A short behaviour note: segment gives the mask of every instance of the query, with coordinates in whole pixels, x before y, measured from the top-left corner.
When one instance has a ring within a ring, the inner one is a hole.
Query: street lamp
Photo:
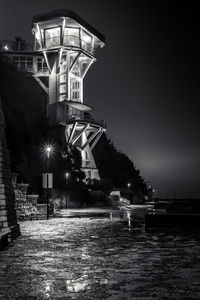
[[[129,188],[131,187],[131,183],[128,182],[127,185],[128,189]]]
[[[68,200],[69,196],[69,183],[68,185],[69,181],[70,173],[68,172],[65,173],[66,181],[66,209],[67,207]]]
[[[47,146],[46,149],[47,158],[49,159],[51,151],[52,151],[52,147],[51,146]]]
[[[46,174],[47,172],[46,181],[46,189],[47,205],[47,221],[49,218],[49,187],[50,189],[49,182],[49,161],[50,155],[53,149],[54,148],[50,145],[48,145],[48,147],[47,145],[45,149],[46,155]]]

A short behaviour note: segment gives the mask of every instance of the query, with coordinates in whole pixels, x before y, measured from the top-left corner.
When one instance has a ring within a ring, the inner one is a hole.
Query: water
[[[0,253],[0,299],[93,299],[189,299],[200,299],[200,235],[180,232],[146,233],[144,229],[144,208],[140,207],[128,212],[118,211],[84,211],[80,212],[72,211],[64,211],[60,213],[58,218],[47,221],[37,221],[21,223],[22,237],[18,239],[13,247]]]

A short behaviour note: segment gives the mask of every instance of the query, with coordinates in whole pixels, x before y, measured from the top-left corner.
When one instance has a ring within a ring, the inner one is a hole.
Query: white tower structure
[[[83,90],[83,80],[89,68],[96,60],[94,55],[97,48],[104,46],[105,40],[104,36],[73,12],[68,10],[58,10],[42,15],[33,17],[33,27],[32,31],[35,38],[35,51],[39,54],[43,53],[48,70],[47,72],[39,71],[33,75],[38,82],[48,95],[48,116],[51,124],[62,124],[65,128],[66,143],[77,146],[81,150],[82,158],[82,168],[85,172],[86,178],[97,179],[101,179],[92,154],[92,150],[102,134],[105,130],[105,123],[96,121],[92,118],[89,112],[93,109],[84,103]],[[48,84],[45,83],[45,77],[48,78]]]

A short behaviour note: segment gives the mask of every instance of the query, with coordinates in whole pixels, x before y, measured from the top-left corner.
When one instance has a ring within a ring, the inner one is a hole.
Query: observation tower
[[[86,178],[95,179],[100,179],[98,170],[93,157],[92,150],[105,130],[106,130],[104,122],[93,119],[90,113],[93,109],[85,103],[83,95],[83,80],[92,63],[96,62],[95,53],[96,49],[105,45],[105,37],[76,14],[68,10],[57,10],[46,14],[35,16],[32,23],[32,31],[35,38],[34,49],[38,54],[43,55],[47,69],[35,72],[33,76],[48,95],[48,115],[49,121],[52,125],[59,124],[65,126],[65,131],[66,143],[74,145],[80,149],[82,156],[82,170],[86,173]]]

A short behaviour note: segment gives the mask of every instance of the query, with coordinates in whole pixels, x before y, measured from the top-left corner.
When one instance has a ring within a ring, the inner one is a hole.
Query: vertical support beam
[[[94,50],[94,35],[92,35],[92,42],[91,53],[93,56]]]
[[[80,43],[80,47],[82,50],[82,26],[79,31],[79,35]]]
[[[62,27],[62,31],[61,44],[62,46],[64,43],[64,37],[65,31],[66,21],[66,17],[64,17]]]
[[[38,22],[36,26],[37,28],[38,34],[40,38],[39,43],[40,43],[40,47],[43,48],[44,48],[44,39],[43,41],[41,30],[38,24]]]
[[[60,66],[62,58],[63,52],[63,48],[61,48],[59,52],[59,57],[58,64],[57,68],[60,68]]]
[[[70,65],[69,67],[70,60],[69,55],[70,57],[70,53],[68,50],[66,54],[67,71],[67,81],[68,93],[67,98],[69,101],[71,97],[71,93],[70,80],[71,82],[70,73]]]

